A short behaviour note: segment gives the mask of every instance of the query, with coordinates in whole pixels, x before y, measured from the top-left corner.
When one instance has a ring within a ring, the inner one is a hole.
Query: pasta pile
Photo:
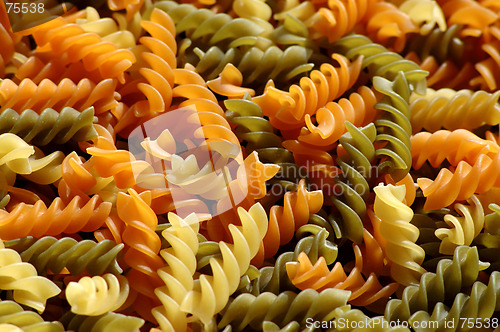
[[[34,8],[56,14],[71,7],[66,14],[43,23],[22,11],[13,22],[14,4],[0,3],[0,331],[152,331],[494,331],[500,326],[500,2],[493,0],[132,0],[91,1],[85,9],[51,0],[36,0]]]

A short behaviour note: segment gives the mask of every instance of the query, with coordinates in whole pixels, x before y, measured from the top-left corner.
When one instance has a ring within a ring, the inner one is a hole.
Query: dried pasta
[[[157,331],[402,331],[480,330],[456,324],[474,322],[484,332],[498,328],[500,285],[500,140],[499,136],[500,0],[95,0],[84,3],[35,0],[28,3],[0,2],[0,331]]]

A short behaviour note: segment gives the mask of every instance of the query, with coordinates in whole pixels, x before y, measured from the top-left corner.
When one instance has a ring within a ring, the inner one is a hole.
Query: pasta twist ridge
[[[71,307],[71,311],[77,314],[92,316],[97,316],[116,310],[122,306],[125,302],[129,293],[129,285],[127,279],[121,275],[116,276],[108,273],[103,276],[98,276],[90,277],[84,276],[76,282],[70,282],[66,287],[65,292],[66,298]]]
[[[492,156],[485,154],[480,155],[472,165],[464,161],[460,161],[453,172],[443,167],[434,180],[426,178],[421,178],[417,179],[417,183],[422,190],[426,199],[424,209],[429,210],[439,209],[450,205],[455,201],[466,200],[475,193],[482,193],[486,192],[492,188],[500,186],[498,170],[500,166],[500,153],[497,153]]]
[[[298,229],[295,236],[300,238],[295,246],[294,251],[290,251],[280,254],[276,260],[274,266],[269,266],[263,267],[259,270],[260,276],[254,279],[249,286],[247,292],[257,295],[263,292],[271,292],[277,295],[286,290],[294,290],[295,286],[291,282],[287,274],[286,267],[287,262],[297,261],[298,257],[303,251],[314,264],[321,256],[326,260],[327,264],[332,264],[337,257],[338,250],[336,245],[329,240],[329,233],[326,228],[316,225],[311,225],[307,224]],[[326,220],[323,220],[323,224],[327,224]]]
[[[361,128],[357,128],[349,122],[345,122],[348,132],[340,137],[340,142],[347,153],[338,157],[337,162],[343,172],[336,176],[334,180],[337,187],[331,197],[331,201],[338,211],[340,218],[334,215],[332,221],[339,224],[342,236],[356,243],[361,243],[363,235],[363,224],[362,220],[366,213],[366,204],[370,190],[369,182],[373,176],[372,171],[372,164],[375,159],[375,149],[373,145],[376,137],[376,129],[374,125],[370,124]]]
[[[382,116],[374,122],[377,128],[376,142],[387,142],[384,146],[376,151],[376,156],[383,159],[377,168],[383,173],[388,172],[395,182],[404,178],[408,174],[411,167],[411,146],[410,137],[411,133],[410,110],[408,103],[410,92],[409,85],[401,71],[392,82],[382,77],[375,76],[373,80],[375,89],[384,95],[381,101],[375,105],[376,109],[383,111]]]
[[[443,302],[451,297],[453,297],[462,290],[470,286],[476,281],[479,271],[484,269],[489,265],[479,261],[478,252],[476,247],[459,246],[455,249],[452,260],[448,259],[441,259],[438,264],[436,269],[436,273],[427,272],[422,275],[419,284],[408,286],[404,289],[401,299],[394,299],[389,301],[386,307],[385,314],[385,318],[390,321],[399,320],[408,320],[412,314],[420,310],[431,311],[439,302]]]
[[[0,287],[4,290],[13,290],[13,299],[18,303],[34,308],[40,313],[44,311],[47,299],[57,295],[61,291],[57,285],[45,277],[38,276],[35,268],[29,263],[22,262],[20,255],[14,250],[5,248],[3,241],[0,244],[0,274],[2,282]]]
[[[311,27],[319,34],[328,38],[328,42],[332,43],[354,30],[355,25],[363,21],[374,8],[374,1],[368,0],[355,0],[347,1],[335,0],[333,1],[328,1],[328,8],[324,7],[321,8],[309,19]]]
[[[312,318],[320,320],[324,319],[337,309],[345,306],[349,295],[348,291],[336,289],[327,289],[320,292],[310,289],[301,291],[297,294],[290,291],[283,292],[278,295],[266,292],[256,296],[249,294],[242,294],[238,296],[226,307],[218,324],[219,329],[228,326],[237,331],[243,331],[246,327],[250,327],[251,329],[260,330],[266,322],[272,322],[281,327],[293,322],[298,322],[300,326],[304,326],[307,319]]]
[[[391,3],[387,2],[376,2],[368,13],[366,20],[366,32],[376,41],[381,44],[389,46],[397,52],[401,52],[404,48],[406,44],[408,34],[415,33],[419,31],[418,27],[411,19],[409,15]]]
[[[435,232],[436,237],[441,240],[439,251],[444,254],[453,254],[455,248],[460,245],[470,245],[475,237],[477,237],[483,228],[485,219],[484,211],[479,200],[474,195],[467,201],[471,206],[466,206],[462,204],[455,204],[455,209],[462,216],[458,217],[449,214],[445,215],[444,220],[447,225],[452,228],[438,228]]]
[[[39,113],[48,108],[59,109],[71,107],[81,111],[93,106],[95,110],[95,114],[100,114],[116,108],[119,104],[117,100],[120,96],[115,90],[117,83],[115,80],[109,79],[103,80],[96,84],[85,78],[81,80],[76,84],[69,79],[64,78],[57,84],[48,79],[43,79],[38,85],[29,79],[24,79],[18,84],[9,79],[5,79],[0,82],[0,108],[2,111],[11,107],[19,113],[27,109],[31,109],[36,112]]]
[[[261,108],[251,100],[249,94],[245,94],[244,99],[229,99],[224,102],[226,109],[226,118],[230,124],[236,125],[234,132],[239,139],[246,143],[245,152],[249,154],[256,151],[263,162],[273,163],[279,166],[280,170],[270,182],[274,184],[274,179],[279,180],[284,180],[296,183],[304,176],[301,168],[295,164],[295,161],[291,152],[283,148],[280,137],[275,133],[273,128],[269,121],[265,119]]]
[[[62,316],[60,320],[65,326],[67,330],[72,330],[84,332],[92,332],[96,331],[109,332],[115,331],[132,332],[139,332],[141,327],[145,324],[144,320],[140,318],[112,312],[108,312],[102,315],[98,316],[75,315],[73,312],[68,312]]]
[[[289,262],[286,264],[287,274],[294,285],[301,290],[311,288],[319,291],[331,288],[347,290],[351,292],[348,302],[354,305],[365,306],[388,297],[395,292],[398,287],[398,283],[393,283],[383,286],[377,278],[376,274],[372,272],[366,279],[362,276],[363,262],[362,255],[359,247],[355,244],[354,249],[356,260],[355,267],[351,270],[347,276],[341,263],[338,261],[330,271],[323,257],[320,257],[317,262],[313,265],[305,254],[301,253],[298,258],[298,262]]]
[[[116,206],[118,217],[125,223],[125,227],[121,236],[126,248],[124,260],[131,268],[128,277],[131,288],[139,293],[148,304],[138,301],[135,302],[135,310],[141,313],[147,310],[148,314],[144,317],[150,317],[150,310],[154,307],[159,304],[158,299],[154,293],[154,289],[162,285],[161,280],[157,273],[158,269],[165,266],[160,256],[158,255],[161,247],[161,241],[155,230],[158,224],[158,220],[156,215],[150,206],[151,202],[151,192],[147,191],[139,194],[133,189],[129,189],[129,194],[119,193],[117,197]]]
[[[203,48],[219,44],[228,44],[241,38],[258,36],[265,32],[266,28],[249,19],[239,17],[233,18],[229,15],[225,13],[216,13],[205,8],[200,9],[190,4],[181,4],[171,1],[161,1],[155,7],[164,11],[172,18],[176,26],[176,34],[184,33],[186,37],[193,43],[199,44]]]
[[[135,156],[128,150],[117,149],[112,136],[103,132],[107,130],[100,130],[99,135],[94,146],[88,147],[85,151],[92,156],[88,161],[99,176],[104,178],[113,177],[116,187],[121,189],[133,187],[135,185],[143,185],[147,188],[156,181],[157,185],[165,184],[164,175],[160,174],[156,174],[151,165],[147,161],[141,160],[136,160]]]
[[[230,48],[226,51],[216,46],[212,46],[208,50],[204,51],[197,47],[192,50],[199,59],[196,64],[196,69],[202,76],[208,80],[214,79],[222,73],[225,66],[230,63],[236,67],[243,75],[243,86],[263,86],[267,81],[272,80],[278,86],[285,86],[313,68],[314,64],[308,62],[311,57],[312,51],[305,47],[298,45],[292,45],[283,50],[276,45],[272,45],[263,51],[260,47],[254,46],[247,49],[243,48]]]
[[[2,324],[9,324],[9,326],[16,326],[22,329],[17,330],[11,330],[16,332],[29,330],[38,331],[63,332],[65,327],[59,322],[47,322],[39,315],[33,311],[25,310],[16,302],[8,300],[4,300],[0,302],[0,317]]]
[[[99,196],[95,194],[87,203],[83,203],[81,198],[78,196],[71,200],[66,206],[59,197],[55,198],[48,208],[41,199],[33,204],[29,204],[21,203],[17,205],[10,211],[0,210],[0,237],[6,240],[10,240],[30,235],[36,237],[41,237],[47,235],[57,235],[63,232],[69,234],[76,233],[80,231],[88,232],[96,230],[103,225],[111,210],[111,203],[107,202],[103,202]]]
[[[169,108],[172,100],[172,88],[174,84],[174,77],[173,70],[177,65],[175,57],[177,46],[175,39],[175,27],[173,22],[169,16],[165,12],[155,9],[151,14],[149,21],[142,21],[141,26],[151,35],[141,37],[139,41],[142,46],[150,50],[142,53],[141,56],[147,66],[140,68],[139,73],[146,81],[137,83],[137,89],[144,94],[145,100],[141,100],[136,103],[128,110],[138,116],[152,116],[162,112]]]
[[[413,216],[413,210],[407,206],[402,202],[405,195],[406,189],[403,185],[399,186],[387,185],[388,186],[380,185],[374,188],[376,194],[374,208],[375,215],[381,220],[380,227],[381,235],[387,240],[386,247],[387,258],[392,262],[390,273],[393,279],[404,285],[418,284],[420,276],[427,271],[421,266],[425,256],[424,250],[415,243],[419,235],[419,229],[410,223]]]
[[[344,122],[348,121],[357,126],[365,125],[372,122],[376,116],[375,106],[377,101],[377,98],[372,90],[365,86],[361,86],[358,91],[350,94],[348,98],[343,98],[336,102],[329,102],[323,107],[318,109],[315,115],[315,119],[318,125],[314,125],[312,117],[307,114],[305,118],[306,126],[301,129],[298,139],[301,142],[307,143],[313,146],[317,146],[321,149],[326,149],[339,139],[347,130]]]
[[[70,107],[66,107],[59,112],[49,108],[44,110],[39,114],[32,110],[26,110],[19,114],[14,109],[5,109],[0,114],[0,132],[4,133],[7,132],[13,133],[21,137],[25,142],[29,143],[32,141],[41,146],[46,145],[50,143],[63,144],[70,140],[85,141],[97,138],[97,133],[93,127],[94,117],[94,110],[92,107],[80,112]]]
[[[434,132],[438,130],[442,127],[451,130],[462,129],[473,130],[485,124],[492,125],[497,125],[500,121],[500,107],[498,103],[500,92],[489,93],[483,90],[474,92],[470,90],[465,89],[457,91],[446,88],[436,90],[428,89],[424,97],[414,93],[410,98],[411,122],[414,134],[424,129]]]
[[[487,285],[477,280],[473,285],[469,295],[462,293],[458,293],[455,297],[453,303],[449,309],[441,302],[437,303],[431,315],[427,312],[423,311],[418,311],[409,318],[409,322],[416,325],[421,322],[425,323],[431,321],[436,322],[432,327],[438,327],[429,331],[435,331],[444,326],[445,322],[453,320],[458,322],[464,319],[481,319],[485,320],[495,317],[494,315],[500,310],[498,297],[500,296],[499,288],[500,286],[500,272],[494,270],[489,278]],[[421,332],[418,328],[414,330]]]
[[[196,253],[198,253],[199,241],[197,236],[199,229],[199,222],[194,213],[183,219],[173,213],[169,213],[169,221],[172,225],[161,233],[171,247],[161,250],[160,254],[168,265],[158,270],[158,274],[163,281],[165,285],[155,290],[155,293],[162,303],[162,307],[157,307],[153,309],[153,313],[163,331],[176,331],[187,330],[188,322],[186,313],[181,310],[181,304],[183,299],[194,286],[194,281],[193,277],[197,269]]]
[[[120,49],[111,42],[103,40],[98,34],[86,32],[82,27],[77,24],[67,23],[62,19],[58,19],[50,22],[50,23],[37,26],[33,32],[33,37],[38,46],[38,53],[50,52],[63,63],[67,64],[82,61],[85,70],[90,71],[98,70],[103,79],[114,78],[118,79],[121,83],[125,83],[125,71],[131,67],[136,61],[134,54],[130,50],[124,49]]]
[[[446,160],[455,167],[462,160],[472,164],[478,159],[480,155],[486,154],[493,155],[498,152],[497,146],[493,143],[487,140],[482,139],[468,130],[460,129],[452,131],[444,130],[440,130],[433,133],[425,132],[419,132],[411,137],[411,153],[413,161],[412,165],[414,169],[420,169],[427,160],[433,168],[437,168]]]
[[[410,60],[407,60],[397,53],[387,50],[384,46],[372,42],[368,37],[357,34],[352,34],[343,37],[334,43],[333,49],[341,54],[345,55],[351,61],[359,56],[363,56],[362,69],[368,69],[370,77],[379,76],[391,80],[395,80],[401,70],[402,71],[412,90],[421,94],[425,94],[426,84],[426,79],[428,72],[420,68],[418,64]]]
[[[220,259],[214,258],[210,258],[210,264],[213,275],[211,276],[202,274],[194,283],[193,288],[184,298],[181,305],[181,310],[192,314],[204,324],[208,324],[214,315],[222,310],[228,301],[229,297],[237,288],[241,277],[249,267],[250,261],[257,253],[261,242],[267,230],[268,220],[265,211],[259,203],[256,203],[247,211],[241,207],[238,208],[238,213],[242,226],[229,225],[229,229],[233,238],[234,244],[227,244],[224,242],[219,242],[222,255]]]
[[[252,99],[256,103],[260,106],[263,111],[264,115],[268,116],[272,125],[276,128],[281,129],[288,129],[299,128],[303,126],[307,118],[315,114],[321,108],[326,106],[328,102],[340,97],[342,94],[353,86],[360,72],[362,61],[362,57],[352,62],[339,54],[333,54],[332,59],[338,62],[340,66],[339,68],[327,63],[322,64],[319,70],[315,70],[311,71],[309,77],[302,77],[298,85],[292,85],[288,92],[277,89],[272,82],[267,85],[263,94]]]
[[[264,258],[268,258],[275,255],[280,246],[287,244],[293,238],[294,232],[307,223],[309,219],[309,215],[318,212],[323,204],[323,195],[322,191],[318,190],[310,192],[306,190],[305,184],[305,180],[301,179],[295,192],[290,191],[285,194],[283,200],[283,206],[275,205],[271,207],[269,214],[269,225],[268,230],[263,240]]]
[[[438,62],[442,63],[451,57],[456,62],[461,61],[465,51],[464,41],[459,37],[460,25],[453,25],[444,30],[439,27],[431,30],[427,33],[418,35],[410,39],[407,43],[405,47],[404,53],[416,52],[421,60],[431,56],[435,57]],[[423,1],[427,3],[431,1]]]
[[[49,236],[45,236],[38,239],[31,237],[19,238],[5,242],[5,247],[18,251],[23,260],[32,264],[37,270],[39,274],[46,275],[49,271],[55,274],[59,274],[66,268],[71,275],[79,275],[84,271],[91,275],[101,275],[106,271],[115,274],[120,274],[123,272],[117,261],[117,256],[123,248],[125,244],[117,244],[109,240],[104,240],[100,242],[89,240],[77,241],[69,237],[64,237],[59,239]]]

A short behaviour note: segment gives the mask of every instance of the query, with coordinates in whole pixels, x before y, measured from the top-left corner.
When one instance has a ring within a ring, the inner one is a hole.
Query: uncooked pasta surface
[[[500,322],[500,0],[111,0],[89,1],[21,0],[0,2],[0,331],[54,332],[65,331],[86,332],[385,331],[498,331]]]

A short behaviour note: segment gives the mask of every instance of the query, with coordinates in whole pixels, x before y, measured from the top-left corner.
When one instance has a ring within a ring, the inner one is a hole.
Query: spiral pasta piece
[[[29,263],[22,262],[20,255],[14,250],[5,248],[3,241],[0,245],[0,254],[1,260],[0,269],[1,283],[0,287],[4,290],[13,290],[13,299],[18,303],[34,308],[40,313],[44,311],[47,299],[57,295],[61,291],[57,285],[45,277],[38,276],[35,268]]]
[[[274,131],[272,126],[269,121],[265,119],[261,108],[251,100],[249,94],[245,94],[244,99],[229,99],[224,102],[227,110],[226,117],[229,123],[236,125],[234,132],[239,139],[246,143],[246,148],[245,150],[248,154],[254,151],[258,153],[260,160],[278,165],[280,169],[273,179],[285,179],[289,181],[297,183],[302,176],[301,169],[296,165],[292,154],[287,150],[282,147],[281,139]]]
[[[475,282],[472,286],[470,294],[458,293],[455,297],[450,309],[448,309],[442,302],[436,304],[432,314],[423,311],[419,311],[412,315],[409,319],[411,325],[425,324],[431,321],[434,322],[431,329],[427,329],[424,331],[435,331],[444,327],[446,321],[463,321],[463,319],[472,319],[487,322],[491,321],[494,322],[499,318],[495,318],[496,313],[500,310],[498,303],[500,278],[500,273],[497,271],[493,271],[487,285],[479,281]],[[419,332],[423,330],[418,328],[414,330]],[[456,330],[467,330],[465,328]]]
[[[267,230],[268,219],[264,210],[261,205],[257,203],[250,208],[248,212],[242,208],[238,208],[238,213],[242,226],[229,225],[229,229],[233,238],[234,244],[219,243],[222,254],[222,259],[210,259],[210,265],[214,276],[201,275],[194,283],[193,288],[184,298],[181,305],[181,310],[191,313],[206,325],[214,315],[216,313],[223,309],[227,302],[230,294],[235,291],[238,285],[240,278],[247,270],[251,260],[257,253],[261,242]]]
[[[311,288],[319,291],[331,288],[347,290],[351,291],[348,302],[354,305],[365,306],[390,296],[398,287],[397,282],[382,286],[373,272],[365,279],[362,275],[363,264],[359,247],[355,246],[354,250],[356,257],[355,267],[350,272],[347,276],[341,263],[337,262],[330,271],[323,257],[320,257],[317,262],[313,265],[305,254],[301,253],[298,258],[298,262],[289,262],[286,264],[287,274],[294,285],[301,290]]]
[[[99,242],[88,240],[77,241],[69,237],[64,237],[59,239],[49,236],[45,236],[38,239],[31,237],[20,238],[4,242],[6,247],[18,251],[23,261],[28,262],[36,268],[39,274],[47,274],[49,269],[53,273],[58,274],[66,268],[71,275],[79,275],[84,271],[91,275],[101,275],[106,271],[115,274],[121,274],[123,271],[116,260],[118,255],[123,248],[125,244],[117,244],[112,241],[106,240]]]
[[[407,42],[404,53],[415,52],[421,60],[431,56],[441,63],[450,58],[456,61],[461,61],[465,51],[464,41],[459,37],[459,33],[461,26],[457,25],[453,25],[446,29],[434,28],[426,33],[422,33],[411,39]],[[435,1],[424,1],[424,5]],[[416,1],[410,1],[415,4],[419,2]]]
[[[422,70],[426,70],[429,74],[427,78],[427,84],[429,88],[438,89],[444,88],[457,89],[471,89],[472,87],[471,82],[478,74],[471,62],[466,62],[460,66],[448,59],[441,63],[439,63],[434,56],[428,56],[421,59],[414,52],[410,52],[405,58],[419,64]],[[418,94],[422,95],[426,89],[419,90]]]
[[[427,272],[422,275],[420,282],[415,285],[408,286],[404,289],[401,299],[394,299],[389,301],[386,307],[385,315],[386,319],[393,321],[398,319],[403,320],[407,320],[414,313],[421,310],[430,311],[440,302],[444,302],[451,297],[470,286],[476,281],[479,271],[483,270],[489,265],[479,261],[477,248],[473,247],[459,246],[454,251],[453,259],[444,259],[440,260],[437,266],[436,273]]]
[[[401,55],[387,50],[384,46],[374,43],[368,38],[362,35],[356,34],[352,34],[341,38],[333,44],[334,49],[347,57],[351,61],[359,56],[363,56],[362,69],[367,68],[370,76],[379,76],[391,80],[395,80],[400,71],[402,71],[412,90],[421,94],[425,94],[426,84],[426,79],[428,72],[422,69],[413,61],[404,59]]]
[[[72,330],[80,332],[99,332],[97,331],[106,332],[118,331],[131,332],[139,332],[141,327],[144,325],[145,321],[140,318],[132,316],[127,316],[122,314],[111,312],[98,316],[92,316],[76,315],[68,311],[61,319],[67,330]]]
[[[64,329],[63,325],[59,322],[50,322],[46,321],[39,315],[33,311],[25,310],[16,302],[8,300],[4,300],[0,302],[0,322],[0,327],[5,328],[11,328],[16,326],[20,329],[4,330],[7,331],[19,332],[32,330],[33,331],[62,332]],[[8,327],[4,326],[8,324]]]
[[[4,133],[8,132],[16,134],[22,138],[25,142],[29,143],[33,140],[38,145],[42,146],[50,143],[63,144],[70,140],[85,141],[93,139],[97,137],[97,132],[93,129],[94,116],[94,112],[93,108],[89,108],[81,112],[79,112],[72,108],[66,106],[60,113],[52,109],[46,109],[39,114],[31,110],[26,110],[19,114],[15,111],[11,109],[6,109],[0,113],[0,132]]]
[[[390,174],[394,181],[398,181],[404,178],[408,173],[411,167],[410,137],[411,133],[410,112],[408,103],[410,92],[409,87],[401,71],[393,82],[387,80],[381,77],[374,77],[374,88],[385,95],[380,102],[375,105],[375,108],[384,111],[381,117],[374,122],[377,128],[376,142],[386,142],[388,143],[376,151],[376,156],[383,159],[378,167],[381,172]]]
[[[434,180],[426,178],[420,178],[416,181],[427,199],[424,206],[425,210],[433,210],[448,206],[457,200],[466,200],[475,193],[485,193],[493,187],[498,187],[498,168],[500,164],[500,153],[497,153],[491,157],[485,154],[480,155],[474,163],[470,164],[465,161],[460,161],[453,172],[445,168],[441,170]]]
[[[447,254],[453,254],[455,247],[462,245],[470,245],[475,237],[477,237],[483,228],[484,224],[484,211],[478,199],[474,195],[467,202],[471,205],[468,207],[462,204],[455,204],[455,210],[461,214],[460,218],[449,214],[447,214],[444,218],[445,223],[452,228],[438,228],[435,232],[436,237],[441,240],[440,253]]]
[[[5,79],[0,82],[0,108],[2,111],[11,107],[19,113],[27,109],[31,109],[38,113],[48,108],[59,109],[66,107],[71,107],[81,111],[93,106],[96,114],[100,114],[118,107],[118,102],[119,94],[115,91],[117,82],[111,79],[102,80],[97,85],[87,79],[82,79],[76,84],[69,79],[65,78],[57,84],[48,79],[44,79],[38,85],[29,79],[24,79],[18,84],[9,79]]]
[[[318,212],[323,204],[323,193],[318,190],[310,192],[306,190],[305,181],[301,179],[295,192],[286,192],[283,199],[283,206],[275,205],[271,207],[269,214],[269,223],[268,230],[263,240],[264,259],[275,255],[279,247],[289,242],[293,237],[293,233],[308,222],[310,214]]]
[[[438,130],[442,127],[449,130],[464,129],[472,130],[486,124],[495,125],[500,122],[500,107],[498,100],[500,96],[500,92],[490,93],[483,91],[461,90],[457,91],[450,89],[445,88],[437,90],[428,89],[424,97],[413,93],[410,98],[411,122],[414,134],[424,129],[434,132]]]
[[[126,224],[122,234],[123,243],[127,246],[124,257],[124,261],[131,267],[128,277],[129,283],[132,289],[138,292],[138,296],[142,296],[142,301],[135,301],[134,309],[141,313],[147,312],[146,317],[150,316],[150,310],[159,303],[158,299],[154,293],[154,289],[160,286],[162,282],[156,271],[165,265],[159,255],[161,244],[159,236],[155,231],[158,221],[157,216],[151,208],[151,193],[147,191],[139,195],[134,189],[129,189],[129,194],[119,193],[117,199],[116,206],[118,217]]]
[[[407,34],[418,32],[419,30],[417,25],[405,11],[388,2],[377,2],[367,14],[366,32],[375,40],[380,43],[386,45],[393,39],[396,39],[391,46],[398,52],[402,51],[406,43]]]
[[[184,33],[192,42],[212,46],[218,43],[224,43],[228,44],[241,38],[255,37],[266,31],[266,29],[249,19],[237,17],[233,18],[229,15],[225,13],[215,13],[205,8],[199,9],[190,4],[181,4],[171,1],[160,1],[155,7],[165,11],[173,20],[176,26],[176,34]]]
[[[175,41],[175,27],[173,21],[165,12],[155,9],[151,14],[149,21],[142,21],[141,26],[148,32],[150,36],[144,36],[139,39],[141,45],[150,50],[141,54],[142,59],[148,65],[139,69],[139,74],[144,78],[145,82],[137,82],[137,88],[144,96],[146,100],[140,100],[133,104],[128,111],[133,113],[137,116],[151,116],[163,112],[170,107],[172,99],[172,88],[174,84],[174,78],[173,69],[177,67],[175,56],[177,48]]]
[[[431,32],[433,28],[437,25],[440,31],[448,31],[447,26],[445,18],[443,13],[439,5],[436,1],[432,0],[421,1],[413,0],[405,0],[399,7],[400,10],[407,14],[414,23],[420,26],[420,35],[426,35]]]
[[[376,116],[376,106],[377,99],[373,91],[365,86],[361,86],[358,91],[350,94],[348,98],[343,98],[336,102],[330,102],[316,111],[315,120],[319,125],[314,125],[314,120],[308,115],[305,116],[306,127],[302,128],[298,138],[300,142],[303,142],[323,149],[331,145],[341,137],[347,130],[345,124],[347,120],[356,126],[361,126],[372,122]]]
[[[277,295],[281,292],[295,289],[288,276],[286,270],[286,266],[287,262],[297,261],[298,257],[301,253],[305,253],[310,260],[314,263],[322,256],[328,264],[332,264],[337,257],[338,247],[329,240],[329,233],[326,228],[316,225],[303,225],[297,232],[296,237],[301,237],[296,244],[293,252],[290,251],[280,254],[276,260],[274,266],[270,266],[262,267],[259,271],[260,275],[252,281],[247,290],[247,292],[257,295],[263,292],[271,292]],[[324,219],[323,222],[326,226],[327,223]]]
[[[296,45],[289,46],[285,50],[281,50],[278,46],[273,45],[263,51],[258,47],[252,47],[246,50],[242,50],[238,48],[229,48],[226,52],[216,46],[212,46],[208,50],[204,51],[199,48],[194,48],[193,52],[198,56],[199,60],[196,65],[196,69],[206,80],[216,78],[223,70],[227,64],[232,63],[243,75],[243,84],[246,86],[257,86],[265,84],[268,80],[273,80],[276,85],[283,86],[288,82],[296,79],[313,68],[314,64],[308,62],[313,51],[302,46]]]
[[[448,24],[449,25],[460,24],[465,26],[461,33],[464,37],[468,36],[477,37],[486,31],[488,26],[495,22],[498,18],[498,14],[484,5],[474,1],[468,0],[445,0],[439,2]]]
[[[252,99],[256,103],[262,108],[264,115],[268,116],[272,125],[279,129],[285,129],[300,128],[304,123],[307,116],[311,116],[330,101],[339,97],[346,91],[353,86],[360,72],[362,58],[359,58],[355,61],[351,62],[343,56],[335,53],[332,57],[341,66],[337,68],[330,64],[323,64],[319,70],[312,71],[309,76],[301,78],[299,85],[292,85],[287,92],[276,89],[272,83],[268,84],[263,94]]]
[[[392,263],[390,272],[393,279],[404,285],[417,284],[420,276],[427,271],[421,266],[424,259],[425,254],[424,250],[415,244],[419,234],[419,229],[410,223],[413,216],[413,212],[411,208],[402,203],[406,190],[404,186],[380,185],[374,188],[376,196],[374,206],[374,210],[377,217],[381,219],[380,230],[383,237],[387,240],[386,249],[387,256]]]
[[[493,155],[498,152],[498,148],[490,141],[482,139],[468,130],[460,129],[452,131],[440,130],[433,133],[423,132],[419,132],[411,137],[411,143],[412,167],[417,170],[421,168],[425,162],[429,162],[432,167],[438,167],[446,160],[455,167],[462,160],[472,164],[483,154],[488,154]]]
[[[125,277],[120,275],[116,276],[112,274],[105,274],[102,278],[101,276],[87,277],[83,277],[77,282],[70,282],[67,286],[65,292],[66,298],[71,307],[71,311],[77,314],[91,316],[98,316],[117,309],[124,304],[129,292],[129,284]]]
[[[357,128],[348,121],[345,124],[349,132],[340,137],[340,142],[347,153],[337,158],[337,163],[340,167],[343,173],[335,178],[335,184],[338,188],[331,197],[331,201],[338,211],[340,218],[334,214],[332,217],[333,221],[337,223],[341,231],[342,236],[356,243],[361,243],[363,235],[363,225],[362,221],[366,212],[366,203],[370,190],[370,186],[368,182],[373,176],[372,171],[372,164],[375,159],[375,149],[373,145],[376,137],[376,127],[372,124],[361,128]]]
[[[118,79],[121,83],[125,82],[124,72],[132,66],[136,61],[134,54],[130,51],[125,49],[120,49],[111,42],[102,40],[100,36],[94,33],[86,32],[82,27],[77,24],[70,24],[61,19],[56,19],[34,28],[33,37],[39,48],[37,52],[52,52],[53,56],[58,57],[60,61],[67,63],[72,63],[82,61],[84,66],[85,70],[90,71],[98,70],[103,79],[114,78]]]
[[[293,321],[297,322],[303,327],[308,318],[323,320],[338,308],[345,306],[349,295],[347,291],[335,289],[327,289],[320,292],[311,289],[307,289],[297,294],[289,291],[283,292],[278,295],[266,292],[256,296],[249,294],[242,294],[235,298],[226,308],[218,324],[219,329],[228,326],[237,331],[243,331],[248,325],[253,329],[262,329],[264,322],[273,322],[279,326],[282,327]]]
[[[57,235],[63,232],[70,234],[82,231],[94,231],[103,225],[111,210],[111,203],[102,201],[98,195],[94,195],[87,203],[82,203],[81,198],[77,196],[68,204],[63,204],[60,198],[56,198],[48,208],[44,202],[40,200],[32,204],[21,203],[17,205],[10,211],[0,210],[0,237],[6,240],[10,240],[28,235],[38,237],[49,235]]]
[[[193,277],[196,271],[197,265],[196,256],[199,246],[199,239],[196,237],[199,229],[199,221],[194,214],[189,215],[187,218],[183,219],[172,213],[169,213],[169,221],[172,226],[163,231],[162,235],[171,246],[170,248],[162,249],[160,254],[168,265],[158,270],[158,274],[163,281],[165,285],[155,290],[155,293],[162,303],[162,307],[157,307],[153,309],[153,313],[163,331],[177,331],[186,330],[188,325],[187,314],[181,310],[181,305],[184,298],[194,288],[194,281]]]

